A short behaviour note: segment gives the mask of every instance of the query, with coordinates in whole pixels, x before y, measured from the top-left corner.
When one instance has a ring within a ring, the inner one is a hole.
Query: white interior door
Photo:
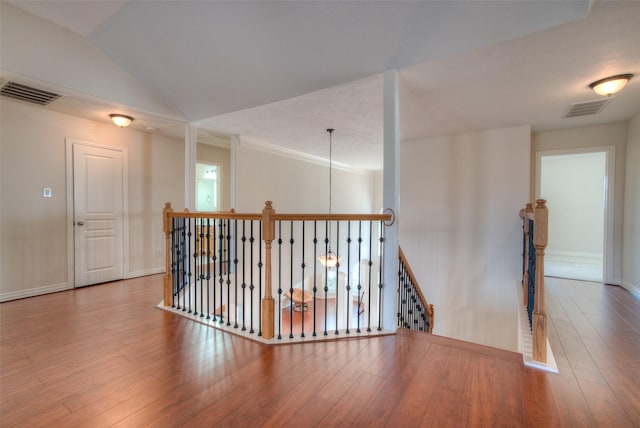
[[[122,279],[124,270],[123,196],[123,151],[80,144],[73,144],[74,225],[75,259],[75,286],[78,287]]]

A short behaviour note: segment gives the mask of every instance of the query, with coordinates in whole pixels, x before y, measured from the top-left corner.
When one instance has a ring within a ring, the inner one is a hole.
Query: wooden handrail
[[[284,214],[274,213],[271,218],[275,221],[311,221],[315,220],[322,221],[356,221],[360,220],[367,221],[391,221],[392,217],[390,214]],[[263,220],[263,214],[241,213],[237,213],[233,210],[225,212],[191,212],[187,210],[180,212],[176,212],[171,209],[170,213],[170,217],[177,218],[198,218],[248,220]],[[167,204],[171,207],[171,203]]]
[[[429,304],[426,299],[413,272],[407,259],[401,247],[399,245],[398,250],[400,263],[403,265],[407,275],[408,275],[411,283],[412,283],[422,305],[426,309],[429,320],[429,333],[432,333],[433,329],[434,321],[434,309],[433,304]]]

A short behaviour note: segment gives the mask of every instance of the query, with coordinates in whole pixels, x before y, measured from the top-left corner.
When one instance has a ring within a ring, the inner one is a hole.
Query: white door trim
[[[123,274],[125,278],[129,275],[129,228],[128,185],[128,149],[121,147],[94,143],[65,137],[66,159],[66,184],[67,206],[66,216],[67,218],[67,258],[68,262],[67,271],[67,276],[69,284],[69,289],[76,287],[75,274],[75,250],[74,225],[74,192],[73,187],[74,183],[73,172],[73,146],[78,145],[119,151],[122,153],[123,165],[123,187],[122,191],[123,199],[122,203],[123,209]]]
[[[540,196],[541,178],[541,157],[548,156],[572,154],[582,154],[604,152],[606,155],[606,168],[605,173],[606,177],[605,200],[604,232],[603,271],[603,283],[610,284],[616,282],[612,276],[614,271],[613,266],[614,238],[614,208],[615,186],[615,146],[611,145],[609,146],[601,146],[541,151],[536,152],[535,191],[535,197],[537,200]],[[552,213],[552,207],[550,207],[550,213]]]

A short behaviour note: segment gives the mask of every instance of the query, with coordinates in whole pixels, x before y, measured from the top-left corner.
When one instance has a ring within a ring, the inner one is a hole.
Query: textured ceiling
[[[136,116],[135,126],[153,126],[164,132],[180,135],[183,122],[195,122],[208,133],[236,133],[246,138],[322,157],[327,157],[326,127],[335,127],[335,160],[359,168],[376,169],[382,166],[382,81],[380,73],[389,68],[400,69],[401,97],[401,136],[405,139],[532,123],[535,129],[548,129],[627,119],[639,110],[640,86],[637,78],[596,117],[561,120],[570,104],[597,97],[586,88],[590,81],[611,74],[625,72],[640,74],[640,52],[636,40],[640,40],[640,2],[596,1],[589,11],[590,1],[496,1],[282,2],[260,1],[232,2],[187,2],[103,1],[13,1],[8,3],[55,24],[45,32],[34,18],[3,7],[13,20],[3,20],[2,73],[60,88],[83,102],[67,103],[67,112],[103,120],[109,105]],[[16,23],[18,17],[31,23],[5,35]],[[53,61],[48,56],[53,50],[68,57]],[[60,47],[62,43],[75,43],[67,52]],[[92,110],[91,100],[104,104]],[[32,51],[44,57],[40,63]],[[29,34],[39,35],[32,43]],[[69,34],[54,30],[63,27]]]

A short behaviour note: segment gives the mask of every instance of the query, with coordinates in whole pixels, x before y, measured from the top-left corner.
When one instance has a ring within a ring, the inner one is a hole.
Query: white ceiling
[[[327,127],[334,127],[334,160],[359,168],[380,169],[382,156],[382,73],[385,69],[399,68],[401,86],[401,139],[528,124],[539,130],[627,120],[640,110],[640,1],[3,1],[2,74],[62,89],[68,97],[50,107],[70,113],[105,120],[106,112],[115,107],[136,117],[135,127],[152,126],[167,134],[182,135],[182,122],[197,122],[211,136],[220,132],[327,158]],[[34,53],[46,37],[31,46],[16,18],[31,21],[40,17],[71,33],[53,35],[98,52],[89,64],[87,53],[75,60],[85,65],[100,62],[96,77],[109,60],[119,76],[118,82],[105,73],[93,81],[62,66],[74,61],[37,63]],[[583,118],[561,119],[571,104],[598,98],[586,87],[592,80],[618,73],[633,73],[638,76],[597,115]]]

